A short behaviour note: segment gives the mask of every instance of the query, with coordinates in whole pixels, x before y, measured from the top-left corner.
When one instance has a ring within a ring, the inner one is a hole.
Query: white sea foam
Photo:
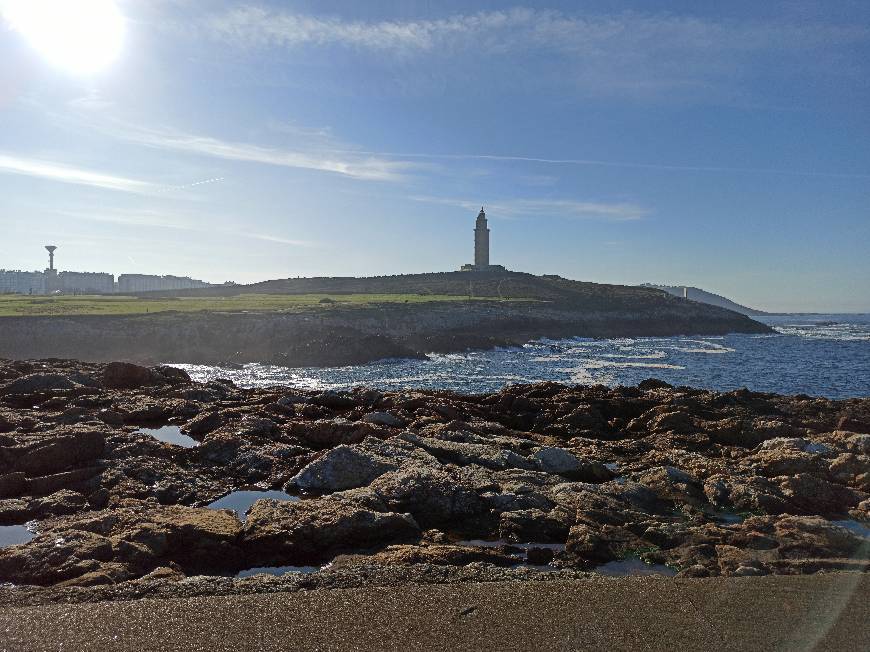
[[[729,348],[709,348],[711,349],[703,348],[688,348],[676,347],[674,350],[686,353],[716,354],[725,354],[735,352],[735,349]]]
[[[668,354],[662,350],[647,354],[636,354],[632,355],[611,353],[613,354],[601,354],[601,357],[610,358],[633,359],[639,360],[648,359],[661,359],[666,358]]]
[[[619,368],[639,368],[683,370],[685,366],[666,363],[653,363],[609,360],[591,359],[582,362],[582,366],[577,368],[594,369],[598,369],[610,367]],[[572,372],[574,369],[570,369]]]
[[[391,391],[423,387],[469,392],[497,391],[506,384],[548,381],[585,384],[632,385],[652,375],[672,383],[726,390],[746,386],[753,390],[820,395],[836,398],[870,395],[870,316],[838,316],[818,319],[781,317],[764,319],[780,331],[775,333],[719,336],[541,340],[523,346],[466,353],[432,354],[428,358],[379,361],[364,365],[323,368],[293,368],[262,364],[216,366],[180,364],[197,382],[226,377],[242,387],[289,385],[310,390],[343,389],[363,385]]]

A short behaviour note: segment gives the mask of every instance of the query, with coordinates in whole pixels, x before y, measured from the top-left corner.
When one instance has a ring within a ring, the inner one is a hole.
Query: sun
[[[0,12],[13,29],[21,33],[34,48],[51,64],[65,69],[73,73],[86,75],[98,72],[112,63],[120,53],[124,34],[124,19],[114,0],[0,0]]]

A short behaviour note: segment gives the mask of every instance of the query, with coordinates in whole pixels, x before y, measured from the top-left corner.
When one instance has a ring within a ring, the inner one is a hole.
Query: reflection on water
[[[870,527],[867,526],[856,520],[847,520],[831,521],[835,524],[843,527],[860,537],[870,539]]]
[[[199,365],[180,365],[198,382],[224,376],[245,387],[288,385],[312,389],[348,389],[358,384],[387,390],[418,388],[447,389],[462,392],[495,392],[507,384],[546,381],[587,384],[632,385],[652,376],[673,384],[724,390],[747,387],[753,390],[843,398],[870,395],[870,315],[823,315],[817,316],[773,316],[760,318],[776,329],[776,333],[760,335],[734,334],[725,336],[542,340],[519,347],[455,354],[431,354],[425,359],[390,360],[364,365],[326,368],[292,368],[259,364],[246,364],[228,368]]]
[[[262,499],[271,499],[281,501],[298,501],[299,498],[278,490],[261,491],[255,490],[239,490],[231,493],[211,503],[207,507],[213,509],[230,509],[236,512],[237,516],[244,521],[248,511],[255,501]]]
[[[457,545],[469,547],[490,548],[507,548],[506,553],[517,560],[516,567],[529,569],[544,572],[551,572],[559,569],[547,563],[531,563],[528,556],[531,549],[548,549],[553,555],[565,551],[565,544],[557,543],[514,543],[503,539],[493,540],[471,539],[473,540],[461,540],[454,543]]]
[[[148,435],[159,441],[188,448],[191,448],[199,445],[198,441],[182,433],[179,426],[171,425],[167,425],[159,428],[140,428],[138,432],[144,434]]]
[[[456,542],[456,545],[471,547],[498,548],[507,547],[521,549],[525,551],[534,548],[548,549],[557,552],[561,552],[565,550],[565,544],[555,543],[514,543],[503,539],[497,540],[491,540],[474,539],[470,540],[461,540]]]
[[[29,542],[36,534],[26,525],[8,525],[6,526],[0,526],[0,548],[9,546],[18,545]]]
[[[265,574],[279,576],[291,573],[297,573],[304,574],[313,573],[322,569],[317,566],[281,566],[279,567],[256,567],[240,571],[236,576],[238,578],[245,578],[260,574]]]
[[[747,513],[739,513],[727,510],[715,510],[709,512],[708,515],[712,518],[718,521],[729,525],[740,524],[746,519],[749,514]]]
[[[626,558],[626,559],[608,562],[595,568],[594,572],[604,575],[617,577],[626,576],[642,576],[655,575],[672,576],[676,575],[676,571],[664,565],[658,564],[649,564],[637,558]]]

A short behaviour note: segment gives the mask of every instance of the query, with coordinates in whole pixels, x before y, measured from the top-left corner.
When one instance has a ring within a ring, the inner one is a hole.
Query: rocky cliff
[[[548,301],[483,301],[372,305],[365,307],[325,307],[303,313],[167,313],[133,316],[21,317],[0,318],[0,356],[15,358],[65,357],[96,361],[121,360],[152,363],[173,362],[216,364],[227,362],[261,362],[294,366],[322,366],[359,364],[383,358],[421,356],[429,352],[449,352],[505,345],[519,345],[537,337],[594,337],[694,335],[770,332],[768,327],[737,313],[701,304],[684,302],[661,295],[640,302],[591,300],[577,304]]]

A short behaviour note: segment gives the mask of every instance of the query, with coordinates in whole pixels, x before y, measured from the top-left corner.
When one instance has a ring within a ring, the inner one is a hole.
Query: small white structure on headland
[[[489,261],[489,235],[490,231],[487,224],[486,214],[482,206],[477,217],[474,232],[474,263],[463,265],[459,271],[506,271],[502,265],[491,265]]]

